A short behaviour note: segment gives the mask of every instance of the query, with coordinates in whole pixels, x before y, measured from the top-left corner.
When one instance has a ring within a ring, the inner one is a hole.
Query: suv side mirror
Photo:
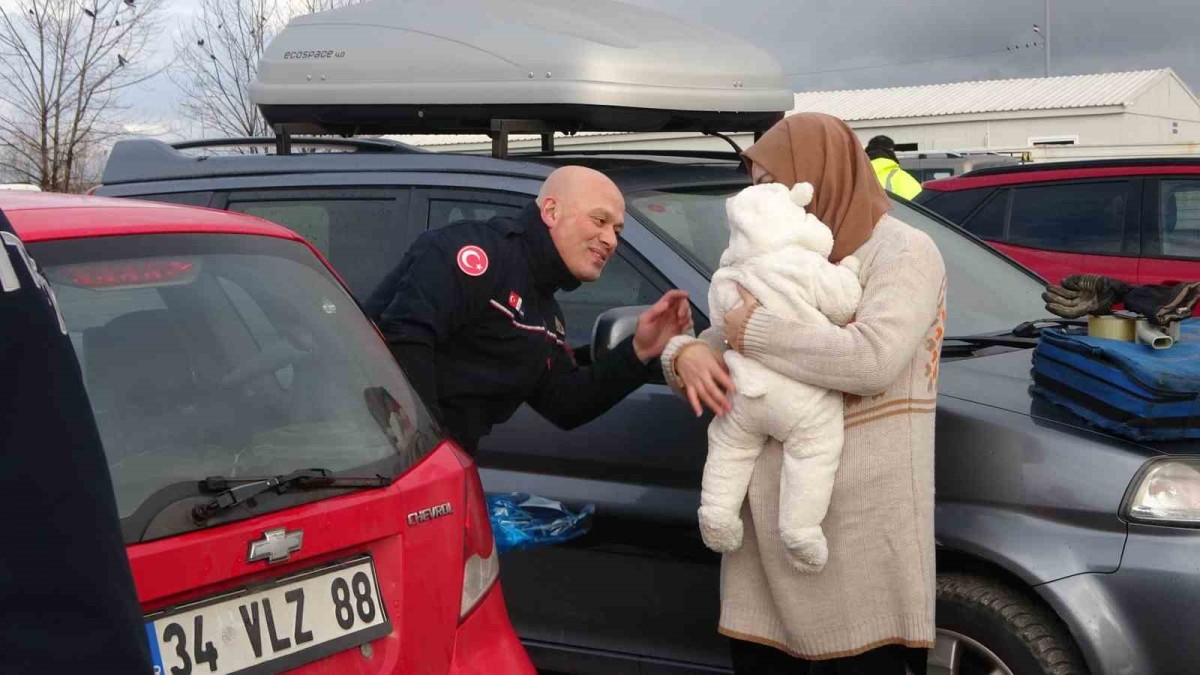
[[[595,363],[600,359],[605,357],[623,341],[631,337],[635,333],[640,314],[649,308],[649,305],[620,307],[608,310],[598,316],[594,325],[591,350],[591,363]],[[660,371],[653,374],[649,381],[658,384],[666,384],[665,379]]]
[[[634,335],[640,314],[649,308],[649,306],[626,306],[608,310],[599,315],[594,324],[592,336],[591,363],[596,363],[615,349],[620,343]]]

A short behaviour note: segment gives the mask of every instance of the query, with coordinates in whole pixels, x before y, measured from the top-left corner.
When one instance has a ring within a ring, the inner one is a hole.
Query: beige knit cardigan
[[[779,480],[783,448],[773,440],[758,459],[743,511],[744,545],[722,560],[720,632],[730,637],[768,645],[813,660],[850,656],[888,643],[930,648],[934,640],[934,419],[940,348],[945,318],[945,269],[939,252],[929,236],[886,214],[867,243],[853,254],[862,262],[863,301],[854,321],[843,328],[809,326],[781,320],[764,307],[754,313],[745,333],[745,354],[800,381],[845,392],[845,441],[824,529],[831,550],[825,570],[812,576],[797,572],[786,562],[778,530]],[[695,338],[681,336],[670,343],[661,360],[669,383],[679,391],[673,357],[687,344],[701,338],[720,353],[725,349],[723,332],[714,328]]]

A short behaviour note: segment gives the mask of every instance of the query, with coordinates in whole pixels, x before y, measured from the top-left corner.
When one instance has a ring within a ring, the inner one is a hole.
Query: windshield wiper
[[[1019,349],[1030,349],[1036,347],[1038,338],[1028,338],[1014,337],[1010,335],[980,335],[978,336],[951,336],[945,337],[941,350],[942,354],[947,357],[958,356],[970,356],[980,349],[987,347],[1009,347]]]
[[[979,347],[986,346],[1007,346],[1021,348],[1031,348],[1036,346],[1037,342],[1037,338],[1022,337],[1018,337],[1010,335],[980,335],[976,336],[948,336],[944,338],[944,342],[955,341]]]
[[[1039,336],[1043,328],[1054,327],[1086,326],[1088,322],[1084,319],[1048,318],[1022,322],[1012,329],[1009,334],[1016,337],[1033,338]]]
[[[1036,348],[1041,331],[1048,327],[1068,327],[1086,325],[1086,320],[1076,319],[1047,318],[1023,322],[1007,332],[993,334],[958,336],[948,336],[944,338],[943,351],[950,353],[959,352],[970,354],[982,347],[997,346],[1004,346],[1018,348]],[[950,342],[957,342],[962,344],[944,344]]]
[[[258,496],[271,491],[282,494],[292,489],[305,490],[348,487],[381,488],[391,484],[391,479],[381,475],[369,477],[337,477],[331,470],[317,468],[299,470],[288,474],[262,479],[232,479],[219,476],[210,477],[200,482],[200,489],[206,492],[220,492],[210,501],[192,508],[192,518],[197,524],[202,523],[214,516],[249,501]],[[244,483],[233,487],[228,486],[235,483]]]

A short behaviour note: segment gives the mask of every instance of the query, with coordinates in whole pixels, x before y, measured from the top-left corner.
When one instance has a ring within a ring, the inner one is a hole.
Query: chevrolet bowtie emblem
[[[290,531],[280,528],[275,530],[265,531],[262,539],[250,542],[248,562],[253,562],[266,559],[269,563],[275,563],[287,560],[293,552],[297,551],[302,547],[303,535],[303,530]]]

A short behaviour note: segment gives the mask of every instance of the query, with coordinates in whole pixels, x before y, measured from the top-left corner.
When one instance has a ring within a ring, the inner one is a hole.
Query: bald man
[[[398,266],[364,304],[366,311],[378,324],[396,358],[442,428],[472,454],[483,436],[526,403],[559,428],[570,429],[596,418],[649,379],[668,340],[691,327],[691,315],[686,293],[671,290],[640,316],[636,332],[601,361],[583,369],[574,360],[556,294],[599,279],[608,260],[615,254],[623,224],[624,200],[617,186],[603,174],[584,167],[568,166],[554,171],[545,181],[536,200],[513,218],[461,222],[421,235]]]

